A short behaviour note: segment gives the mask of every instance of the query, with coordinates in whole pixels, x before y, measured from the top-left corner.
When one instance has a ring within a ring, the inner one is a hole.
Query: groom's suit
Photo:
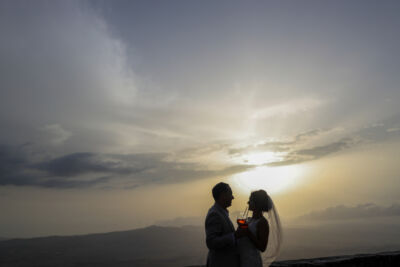
[[[206,238],[206,243],[209,250],[207,261],[207,267],[239,267],[239,255],[237,251],[235,239],[234,234],[235,229],[230,219],[229,220],[228,212],[216,203],[209,209],[205,222]]]

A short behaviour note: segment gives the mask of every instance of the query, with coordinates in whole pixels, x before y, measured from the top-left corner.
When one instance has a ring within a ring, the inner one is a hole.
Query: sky
[[[0,237],[26,237],[56,234],[77,234],[131,229],[178,217],[204,216],[212,202],[211,187],[219,181],[230,183],[235,197],[230,211],[244,210],[250,191],[262,188],[271,194],[283,220],[311,213],[336,211],[333,207],[363,207],[372,203],[382,211],[400,204],[400,167],[398,163],[400,147],[400,52],[400,3],[394,1],[127,1],[0,1],[0,8],[0,172]]]

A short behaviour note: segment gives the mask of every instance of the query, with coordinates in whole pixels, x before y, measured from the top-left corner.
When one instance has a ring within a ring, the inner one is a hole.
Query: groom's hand
[[[236,239],[242,238],[243,237],[247,235],[247,233],[248,229],[243,229],[238,227],[234,234]]]

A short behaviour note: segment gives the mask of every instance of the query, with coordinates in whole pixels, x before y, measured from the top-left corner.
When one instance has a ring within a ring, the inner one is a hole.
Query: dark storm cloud
[[[395,216],[400,216],[400,204],[394,204],[390,206],[378,206],[372,203],[365,203],[367,204],[362,204],[352,207],[353,206],[339,205],[334,207],[330,207],[323,210],[315,211],[309,213],[299,217],[299,219],[306,220],[340,220],[362,218],[378,217]]]
[[[74,153],[39,162],[34,162],[15,147],[0,146],[0,185],[33,186],[52,188],[83,188],[97,186],[101,186],[105,188],[113,188],[115,184],[122,182],[122,187],[128,189],[132,189],[145,184],[164,183],[169,183],[221,176],[226,176],[245,171],[254,167],[250,165],[235,165],[216,170],[211,170],[202,165],[193,163],[183,163],[165,160],[169,155],[165,153],[121,154],[79,153]]]
[[[83,174],[88,173],[103,173],[101,172],[123,174],[132,173],[140,170],[125,166],[122,166],[120,161],[113,161],[105,159],[93,153],[74,153],[53,159],[47,162],[37,165],[38,168],[47,172],[52,175],[59,176],[74,176]]]
[[[14,149],[11,147],[4,145],[0,145],[0,173],[3,175],[10,175],[15,173],[22,167],[27,164],[27,160],[23,153],[18,149],[19,148]]]
[[[82,181],[55,177],[53,172],[54,168],[53,163],[54,161],[59,163],[59,172],[61,168],[59,161],[55,160],[39,164],[34,164],[24,149],[25,145],[14,147],[4,145],[0,145],[0,185],[29,186],[37,186],[51,188],[61,188],[84,187],[88,187],[107,180],[107,179],[103,177],[90,180]],[[70,163],[69,166],[64,165],[63,167],[71,168],[73,170],[68,172],[70,173],[76,172],[77,168],[72,167]],[[85,169],[82,164],[77,164],[81,169]],[[46,170],[47,166],[51,167],[47,170]],[[58,173],[62,175],[66,173]]]
[[[25,186],[35,185],[38,184],[37,178],[36,176],[20,173],[10,173],[6,174],[2,173],[0,173],[1,177],[0,178],[0,185],[4,186],[6,185]]]

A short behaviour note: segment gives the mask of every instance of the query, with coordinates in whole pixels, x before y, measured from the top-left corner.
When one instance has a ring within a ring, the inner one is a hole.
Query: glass
[[[248,207],[246,207],[245,211],[243,213],[239,213],[239,215],[237,217],[237,223],[239,227],[239,228],[243,229],[247,229],[248,227],[248,217],[247,219],[248,211]]]

